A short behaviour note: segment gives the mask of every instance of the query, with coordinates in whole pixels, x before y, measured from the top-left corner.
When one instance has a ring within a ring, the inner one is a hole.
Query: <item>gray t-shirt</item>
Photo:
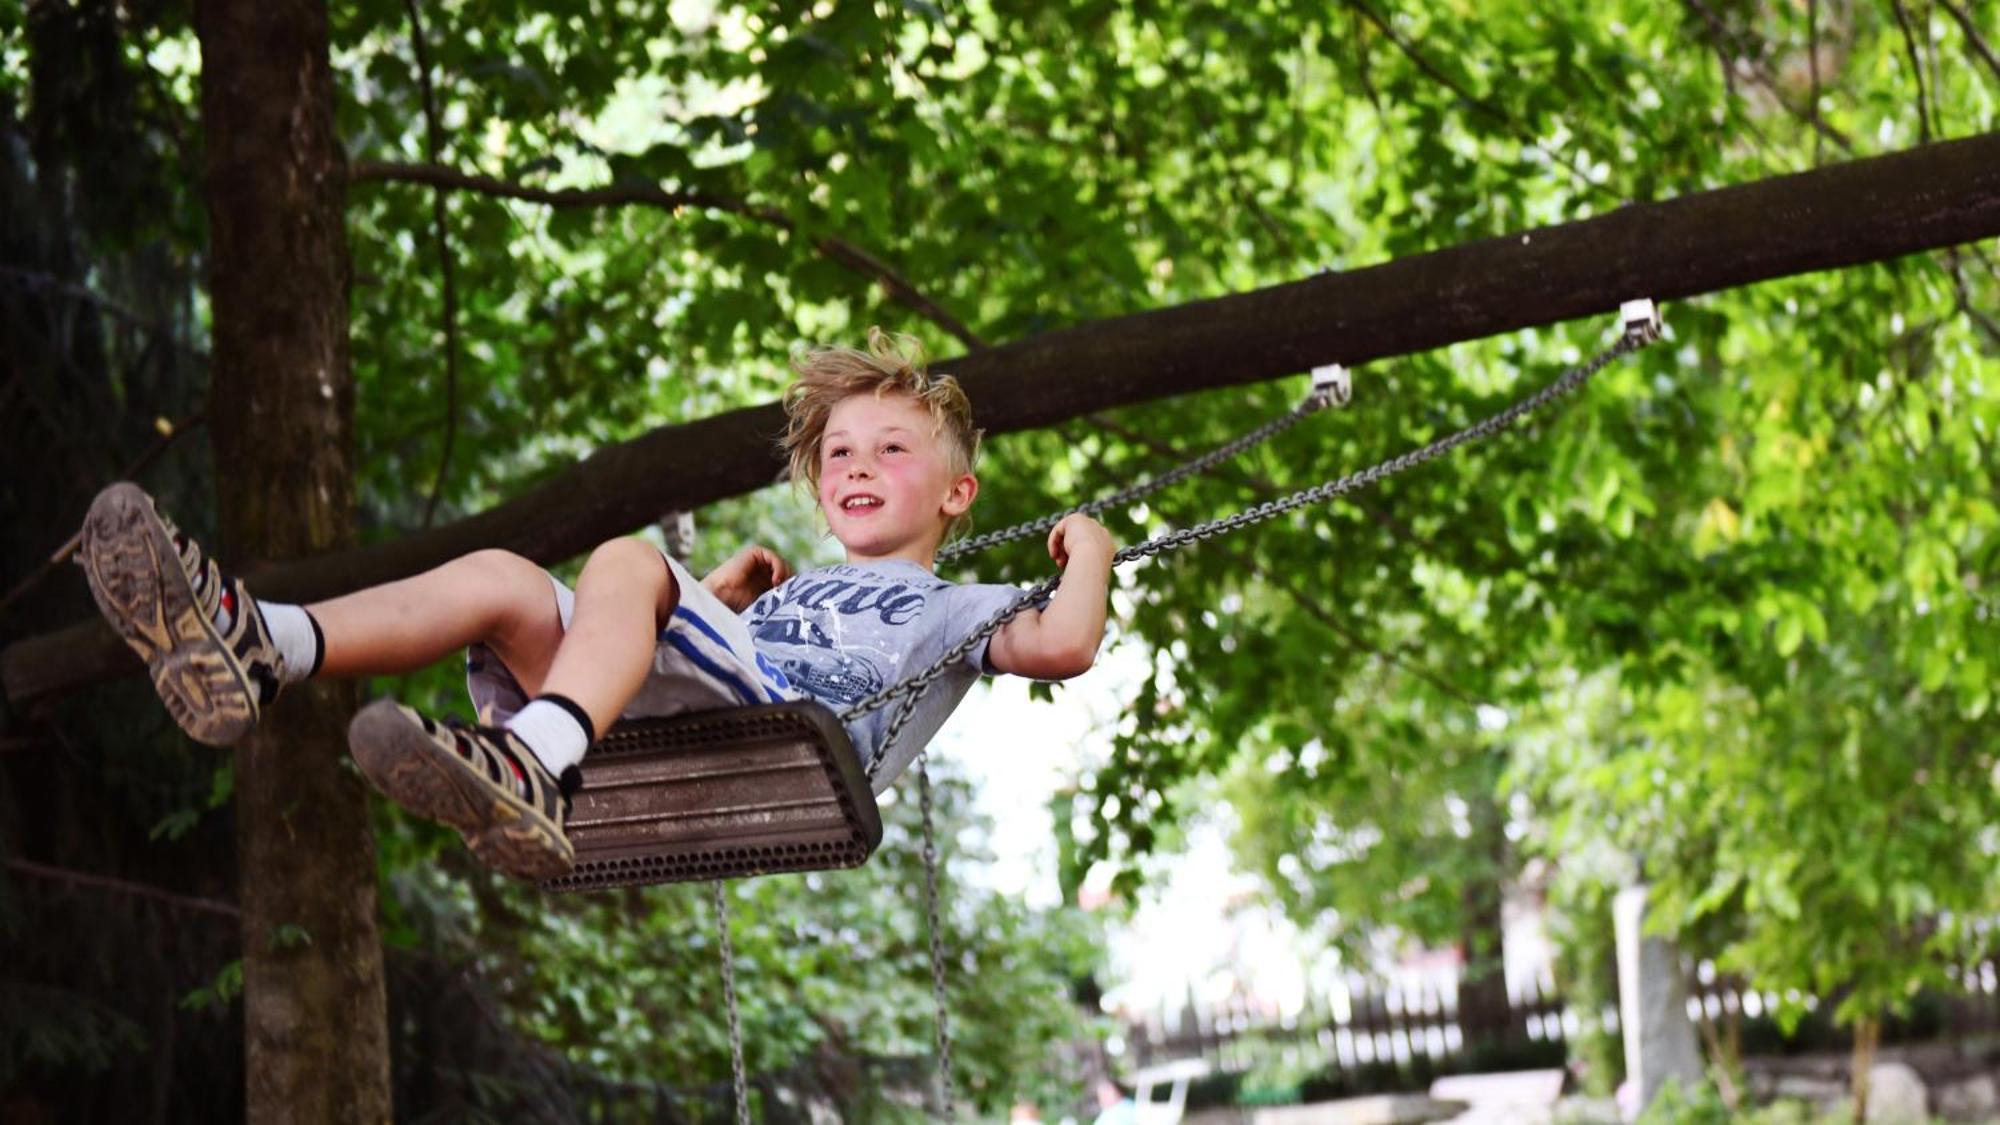
[[[914,562],[888,561],[828,566],[797,575],[761,597],[742,615],[760,652],[781,669],[791,687],[837,712],[927,667],[1021,595],[1013,586],[950,583]],[[879,794],[904,770],[938,730],[985,667],[986,644],[984,640],[922,693],[911,719],[888,752],[872,784]],[[848,723],[849,734],[864,765],[871,759],[900,700]]]

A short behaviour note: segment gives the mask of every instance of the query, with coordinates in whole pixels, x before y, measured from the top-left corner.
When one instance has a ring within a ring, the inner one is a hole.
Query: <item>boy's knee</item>
[[[458,560],[468,587],[482,594],[495,611],[510,614],[530,612],[554,605],[552,580],[543,568],[529,559],[504,549],[490,548],[469,553]]]
[[[488,548],[469,553],[460,559],[460,565],[474,572],[480,580],[493,588],[507,588],[532,581],[546,584],[548,580],[544,569],[521,555],[501,548]]]
[[[666,581],[668,574],[665,559],[657,547],[640,538],[626,537],[607,541],[594,549],[586,563],[585,570],[607,570],[636,579]]]
[[[659,548],[641,539],[629,537],[606,542],[594,550],[584,569],[584,578],[594,582],[607,581],[626,594],[643,600],[653,606],[656,624],[664,622],[678,603],[679,593],[672,572]]]

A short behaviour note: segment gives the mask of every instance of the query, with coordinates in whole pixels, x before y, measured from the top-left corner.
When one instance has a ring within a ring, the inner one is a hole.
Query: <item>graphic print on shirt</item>
[[[946,586],[940,582],[929,588],[848,567],[835,567],[800,577],[759,599],[745,616],[761,650],[770,653],[790,684],[821,700],[848,706],[882,689],[904,662],[912,625],[924,615],[931,593]]]

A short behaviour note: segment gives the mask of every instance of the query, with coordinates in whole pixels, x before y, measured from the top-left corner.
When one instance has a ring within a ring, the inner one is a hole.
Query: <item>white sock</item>
[[[506,728],[522,740],[551,775],[559,778],[565,770],[580,763],[592,739],[591,722],[576,704],[561,696],[545,695],[531,701],[504,724]]]
[[[297,605],[259,601],[257,607],[283,660],[283,682],[288,683],[302,682],[318,671],[324,655],[323,637],[317,623],[303,607]]]

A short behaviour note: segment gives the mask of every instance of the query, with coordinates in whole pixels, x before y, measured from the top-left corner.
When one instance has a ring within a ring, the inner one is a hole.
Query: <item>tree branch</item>
[[[10,857],[6,865],[10,870],[43,880],[61,882],[158,902],[180,909],[217,915],[234,920],[240,918],[240,908],[233,904],[212,899],[184,895],[148,885]]]
[[[152,466],[182,434],[205,423],[205,413],[197,412],[177,424],[160,420],[165,427],[148,449],[120,472],[118,480],[135,480]],[[0,598],[0,616],[19,599],[42,582],[73,556],[80,545],[81,533],[80,529],[46,559],[37,570],[20,581]]]
[[[448,475],[458,424],[459,349],[455,265],[449,242],[444,186],[434,186],[432,196],[433,237],[439,262],[442,305],[442,325],[445,338],[446,397],[445,429],[438,466],[426,501],[421,526],[430,529]],[[441,157],[442,133],[418,0],[405,0],[426,126],[426,156],[431,165],[438,166]]]
[[[1816,118],[1819,113],[1821,94],[1821,83],[1818,54],[1818,12],[1819,0],[1807,0],[1807,48],[1809,72],[1809,90],[1808,109]],[[1817,167],[1822,161],[1822,138],[1816,130],[1813,134],[1813,166]]]
[[[1231,146],[1219,144],[1213,151],[1215,160],[1232,191],[1234,200],[1247,209],[1271,239],[1279,254],[1288,262],[1297,260],[1290,238],[1257,198],[1256,188],[1230,156]],[[1200,59],[1177,53],[1165,61],[1171,79],[1181,85],[1192,85],[1198,82]],[[1198,100],[1190,103],[1190,111],[1196,123],[1204,134],[1213,137],[1221,132],[1212,114],[1205,112]]]
[[[799,233],[798,224],[779,210],[705,192],[669,192],[650,184],[620,184],[595,189],[546,189],[517,184],[477,173],[465,173],[443,166],[360,160],[350,164],[349,182],[397,182],[422,184],[535,203],[563,209],[643,206],[675,213],[690,207],[742,216],[789,233]],[[831,236],[815,236],[812,244],[816,252],[877,282],[889,297],[939,326],[969,348],[985,347],[984,340],[890,266],[853,243]]]
[[[1373,656],[1428,683],[1448,697],[1469,707],[1477,706],[1479,702],[1433,671],[1386,648],[1371,644],[1360,637],[1322,604],[1292,583],[1279,579],[1246,554],[1232,547],[1218,547],[1242,568],[1273,588],[1283,592],[1307,615],[1340,638],[1353,650]]]
[[[1505,109],[1475,95],[1431,62],[1364,0],[1343,0],[1379,30],[1410,62],[1431,79],[1450,90],[1469,106],[1486,115],[1513,135],[1516,139],[1549,159],[1552,164],[1570,174],[1584,189],[1612,198],[1619,198],[1614,190],[1593,180],[1564,155],[1559,155],[1544,147],[1532,131],[1518,122]]]
[[[1711,36],[1709,43],[1717,61],[1719,73],[1723,76],[1728,99],[1732,104],[1743,99],[1738,87],[1735,65],[1725,44]],[[1774,168],[1782,166],[1771,142],[1757,122],[1746,114],[1739,113],[1736,120],[1749,134],[1758,153],[1765,158],[1767,165]],[[1820,164],[1818,136],[1815,132],[1815,152],[1813,166]]]
[[[1637,294],[1665,302],[1800,274],[1886,260],[2000,236],[2000,131],[1654,203],[1629,206],[1591,218],[1179,306],[1092,322],[969,353],[945,366],[961,378],[989,435],[1039,428],[1116,406],[1290,376],[1323,362],[1360,363],[1604,313]],[[781,409],[773,403],[667,427],[612,445],[493,509],[399,540],[256,569],[255,559],[236,560],[257,595],[306,602],[407,576],[483,547],[504,547],[546,564],[568,558],[676,509],[691,509],[768,486],[781,471],[773,440],[782,427]],[[93,621],[13,643],[0,656],[7,697],[16,706],[135,669],[137,663],[108,627]]]
[[[1944,252],[1948,274],[1953,282],[1957,309],[1986,334],[1996,347],[2000,347],[2000,322],[1974,307],[1962,271],[1962,257],[1955,248]]]
[[[1890,7],[1902,39],[1916,85],[1920,141],[1928,144],[1932,138],[1931,119],[1931,105],[1923,68],[1907,12],[1901,0],[1890,0]]]
[[[1959,25],[1969,47],[1993,72],[1996,78],[2000,80],[2000,58],[1981,36],[1966,10],[1950,0],[1936,0]]]
[[[1979,261],[1986,271],[1996,282],[2000,282],[2000,264],[1989,257],[1983,247],[1975,243],[1963,248]]]
[[[1390,120],[1379,92],[1372,80],[1369,44],[1364,37],[1361,15],[1350,6],[1350,19],[1353,29],[1352,35],[1356,78],[1369,102],[1382,129],[1382,135],[1396,160],[1400,163],[1401,155],[1395,144],[1396,131],[1390,128]]]
[[[118,319],[166,340],[189,356],[204,361],[209,359],[208,353],[181,338],[170,325],[151,319],[121,303],[83,286],[46,273],[0,264],[0,277],[12,280],[24,288],[58,294],[93,306]]]
[[[1360,12],[1350,4],[1350,18],[1353,28],[1352,42],[1355,61],[1355,74],[1357,81],[1378,117],[1386,126],[1387,118],[1381,97],[1372,80],[1368,48],[1361,29],[1362,18]]]
[[[1845,153],[1853,153],[1852,143],[1843,132],[1823,120],[1819,112],[1817,99],[1802,112],[1785,97],[1781,85],[1760,58],[1746,55],[1750,75],[1769,92],[1778,106],[1793,116],[1803,121]],[[1712,40],[1720,50],[1727,41],[1735,39],[1721,19],[1703,0],[1685,0],[1685,5],[1708,26]]]

